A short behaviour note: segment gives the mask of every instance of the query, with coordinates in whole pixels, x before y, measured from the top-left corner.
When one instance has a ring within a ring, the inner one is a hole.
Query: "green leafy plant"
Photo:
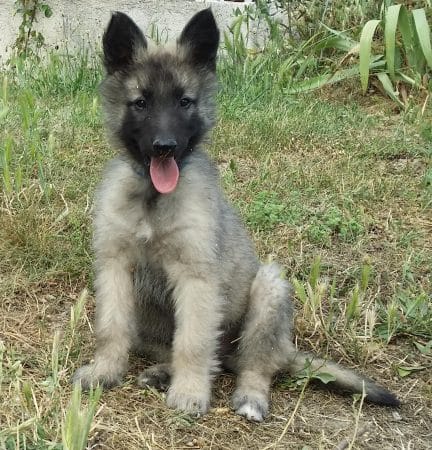
[[[286,94],[294,94],[311,91],[358,75],[358,67],[345,67],[343,64],[352,51],[358,47],[358,43],[345,32],[337,31],[339,29],[346,30],[363,24],[367,17],[371,17],[382,9],[374,2],[336,0],[332,2],[324,2],[313,0],[304,0],[300,1],[282,0],[271,2],[267,0],[257,0],[254,8],[247,7],[242,11],[237,10],[235,22],[224,35],[224,44],[227,55],[235,63],[237,70],[241,70],[245,79],[250,74],[265,85],[264,93],[268,90],[280,89]],[[251,50],[254,46],[249,43],[249,33],[253,22],[259,26],[265,25],[267,38],[259,44],[260,50]],[[341,61],[336,62],[341,51],[344,56]]]
[[[325,371],[321,371],[321,367],[315,367],[314,369],[313,361],[307,358],[303,369],[298,372],[292,377],[288,377],[284,376],[280,378],[279,386],[284,389],[295,389],[299,387],[299,386],[303,387],[308,384],[312,381],[317,381],[325,385],[336,380],[335,376]]]
[[[354,242],[364,231],[364,227],[357,217],[353,216],[349,216],[339,208],[335,206],[331,206],[323,212],[311,218],[311,223],[308,229],[308,235],[311,240],[315,242],[320,242],[326,245],[330,243],[333,236],[337,236],[341,240],[345,242]]]
[[[17,14],[21,15],[22,21],[19,27],[18,37],[15,39],[14,48],[18,57],[26,57],[31,55],[37,57],[37,50],[41,48],[44,43],[44,36],[39,32],[34,29],[34,24],[39,14],[43,14],[44,17],[48,18],[52,16],[52,10],[48,4],[40,1],[41,0],[15,0],[15,10]]]
[[[427,293],[413,294],[409,292],[401,292],[387,305],[379,310],[379,316],[381,323],[377,328],[377,332],[380,337],[388,342],[397,335],[409,334],[427,339],[430,338],[430,331],[432,328],[432,315],[430,307],[430,297]]]
[[[406,106],[410,88],[431,91],[430,75],[432,67],[432,52],[430,38],[430,29],[425,8],[410,9],[391,0],[381,2],[349,1],[319,2],[312,0],[297,1],[279,0],[273,6],[267,1],[261,0],[256,3],[256,9],[246,8],[243,12],[237,11],[237,16],[231,28],[224,36],[225,50],[230,59],[245,78],[259,79],[264,88],[260,91],[262,96],[269,91],[280,90],[287,94],[296,94],[310,91],[360,76],[362,91],[366,92],[371,76],[378,81],[378,87],[402,108]],[[260,50],[252,50],[247,37],[252,22],[265,23],[268,35]],[[428,0],[415,5],[429,4]]]
[[[382,7],[381,3],[377,1],[357,0],[334,0],[330,1],[314,0],[276,0],[275,3],[277,7],[282,13],[286,20],[288,33],[293,37],[297,36],[302,40],[306,40],[316,34],[317,30],[325,25],[333,29],[344,30],[352,29],[362,24],[371,17],[375,17],[380,11]],[[258,3],[263,3],[263,0],[259,0]],[[267,1],[264,3],[271,3]]]
[[[287,216],[287,205],[279,199],[277,193],[270,191],[260,191],[249,206],[248,217],[248,222],[251,227],[255,229],[270,229],[276,225],[286,220]]]
[[[276,90],[281,90],[287,94],[306,92],[338,81],[343,78],[355,76],[357,72],[350,70],[340,70],[334,68],[334,63],[327,53],[341,50],[345,52],[351,48],[354,42],[347,36],[340,36],[325,29],[317,30],[305,40],[290,36],[295,32],[287,32],[287,27],[271,11],[266,1],[258,1],[255,9],[247,8],[242,12],[237,11],[237,15],[231,27],[225,32],[223,41],[226,58],[221,61],[220,68],[223,72],[229,71],[232,80],[247,79],[247,85],[255,86],[259,83],[261,88],[257,94],[257,98]],[[249,43],[249,31],[254,21],[258,23],[265,22],[267,33],[267,39],[259,45],[262,49],[257,49],[255,44]]]
[[[362,91],[367,91],[370,76],[375,75],[386,93],[401,107],[406,106],[407,98],[405,87],[406,85],[420,89],[432,89],[429,80],[432,68],[431,30],[427,20],[425,8],[420,8],[409,11],[404,5],[397,4],[387,7],[383,19],[374,19],[367,22],[362,31],[359,43],[359,68]],[[383,36],[374,41],[375,32],[380,26],[383,32]],[[376,70],[370,63],[381,62]],[[373,56],[373,44],[377,47],[378,51]]]

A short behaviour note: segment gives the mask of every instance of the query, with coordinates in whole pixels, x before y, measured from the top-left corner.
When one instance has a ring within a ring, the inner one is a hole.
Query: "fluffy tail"
[[[333,376],[335,380],[330,382],[329,387],[336,387],[342,390],[354,393],[363,393],[363,388],[366,395],[365,400],[376,404],[395,407],[400,405],[399,399],[392,393],[385,388],[381,386],[371,379],[361,375],[349,369],[342,367],[336,363],[331,361],[327,361],[305,352],[296,352],[294,356],[290,359],[288,367],[289,372],[294,375],[302,371],[307,367],[313,372],[320,373],[327,373]]]

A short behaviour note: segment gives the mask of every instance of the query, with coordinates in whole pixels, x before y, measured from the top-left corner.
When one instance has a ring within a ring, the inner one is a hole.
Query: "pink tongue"
[[[178,182],[179,176],[179,171],[178,166],[176,162],[173,157],[169,158],[160,158],[152,157],[150,165],[150,173],[151,179],[156,190],[160,193],[164,194],[171,193],[176,187]]]

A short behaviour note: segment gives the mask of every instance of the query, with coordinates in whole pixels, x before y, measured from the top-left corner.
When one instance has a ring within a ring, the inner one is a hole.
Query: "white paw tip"
[[[259,422],[263,421],[263,416],[261,412],[256,408],[252,405],[248,403],[246,403],[236,410],[236,414],[243,416],[250,421]]]

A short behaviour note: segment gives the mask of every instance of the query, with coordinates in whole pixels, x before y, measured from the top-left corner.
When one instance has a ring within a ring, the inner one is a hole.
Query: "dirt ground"
[[[219,376],[214,385],[212,408],[209,414],[199,419],[193,419],[166,408],[163,393],[141,390],[134,382],[135,376],[146,363],[133,356],[125,385],[103,393],[91,433],[88,448],[121,450],[134,448],[159,449],[185,449],[189,448],[222,449],[343,449],[347,448],[370,449],[432,449],[432,381],[430,369],[421,371],[405,379],[396,378],[390,369],[391,365],[402,360],[414,365],[413,354],[408,345],[402,340],[385,347],[385,352],[378,352],[366,367],[358,368],[392,389],[403,402],[399,409],[363,404],[349,396],[344,396],[308,385],[302,394],[302,386],[292,387],[283,374],[275,381],[271,397],[272,403],[270,416],[261,424],[251,423],[233,413],[229,406],[234,384],[233,376],[226,374]],[[47,295],[47,285],[27,292],[16,289],[16,296],[2,301],[0,312],[2,318],[0,336],[17,358],[21,360],[23,368],[22,377],[36,386],[34,394],[42,414],[50,411],[49,396],[42,386],[51,352],[53,329],[67,329],[70,307],[79,293],[80,286],[62,286],[63,294],[54,301],[55,294]],[[60,372],[62,404],[66,404],[71,390],[68,380],[73,370],[79,363],[71,352],[69,366]],[[83,361],[91,357],[94,345],[89,329],[89,321],[81,325],[80,351]],[[11,412],[4,403],[0,409],[0,423],[10,418]],[[89,298],[86,318],[93,319],[93,301]],[[425,365],[425,360],[416,363]],[[58,293],[58,285],[54,291]]]

